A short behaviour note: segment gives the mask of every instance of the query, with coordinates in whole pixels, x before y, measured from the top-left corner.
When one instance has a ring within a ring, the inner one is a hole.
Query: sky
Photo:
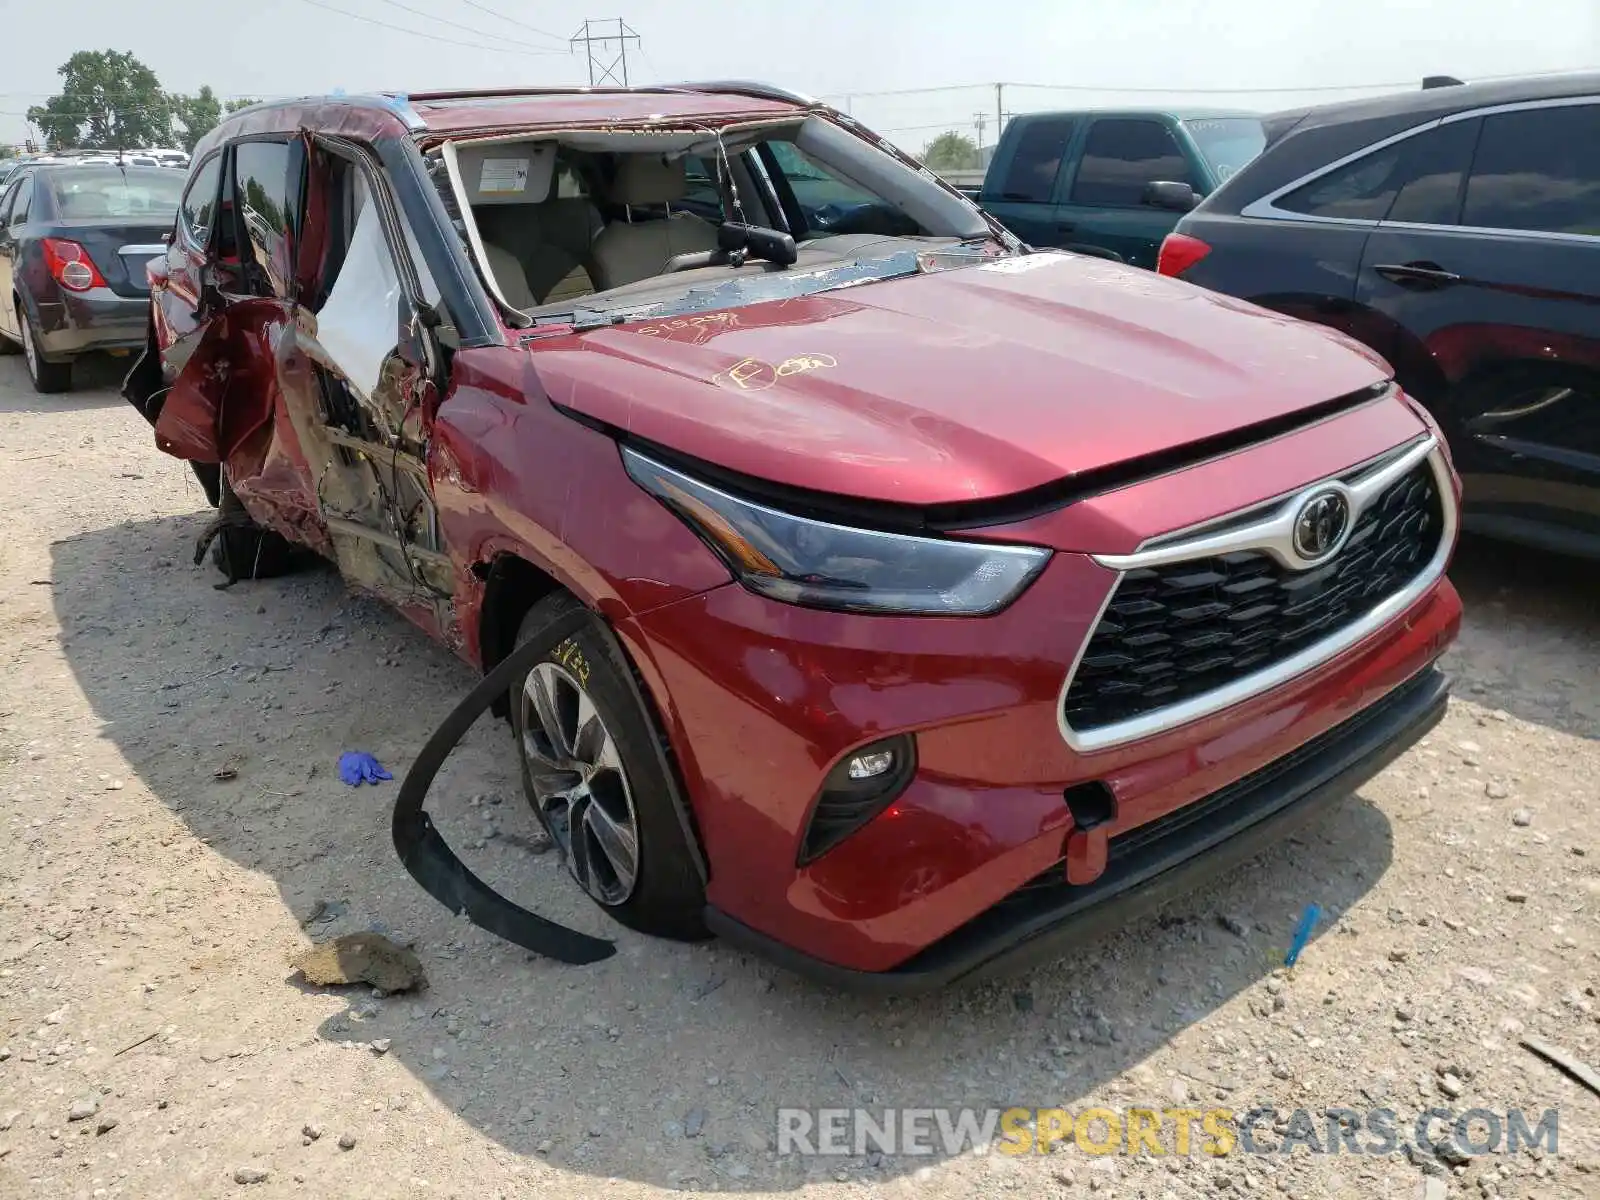
[[[278,0],[269,6],[219,0],[68,0],[62,5],[0,0],[0,20],[10,49],[0,79],[0,141],[16,142],[28,135],[22,113],[58,89],[55,66],[78,48],[130,50],[155,71],[167,91],[191,92],[209,83],[219,95],[267,97],[324,92],[588,83],[588,60],[567,44],[584,17],[623,18],[641,41],[629,45],[629,75],[635,84],[734,78],[767,80],[827,99],[912,150],[951,127],[976,137],[981,112],[986,143],[995,139],[996,82],[1007,82],[1000,103],[1010,113],[1072,107],[1201,103],[1266,111],[1416,87],[1428,73],[1475,77],[1600,68],[1600,0],[1222,0],[1208,5],[1186,0],[865,0],[611,0],[591,12],[551,0]]]

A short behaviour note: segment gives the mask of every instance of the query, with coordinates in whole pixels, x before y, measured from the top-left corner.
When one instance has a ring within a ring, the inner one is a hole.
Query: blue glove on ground
[[[351,752],[342,753],[339,762],[339,772],[341,780],[349,786],[360,786],[363,782],[375,784],[381,781],[392,780],[392,774],[381,765],[376,758],[366,752]]]

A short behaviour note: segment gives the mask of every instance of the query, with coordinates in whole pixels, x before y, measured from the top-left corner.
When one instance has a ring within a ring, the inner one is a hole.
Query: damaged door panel
[[[453,572],[441,542],[426,462],[428,432],[438,397],[442,363],[434,337],[436,289],[419,274],[408,246],[403,222],[376,159],[361,145],[338,138],[306,136],[306,202],[300,227],[300,255],[294,270],[295,316],[281,360],[286,414],[305,456],[320,521],[333,557],[353,584],[377,593],[441,634],[452,625]]]
[[[153,303],[150,347],[128,378],[124,393],[154,425],[160,449],[196,464],[197,473],[220,468],[251,519],[331,558],[354,585],[378,594],[441,635],[453,627],[451,564],[443,551],[426,464],[427,441],[443,378],[436,285],[416,265],[407,231],[377,159],[364,146],[343,138],[302,135],[241,141],[219,153],[215,183],[196,180],[182,207]]]
[[[294,381],[279,369],[294,321],[293,269],[306,159],[298,139],[256,138],[232,145],[224,160],[216,234],[192,289],[200,295],[192,347],[179,338],[163,347],[163,373],[173,381],[155,422],[157,446],[182,458],[225,465],[226,482],[254,521],[327,553],[326,534],[319,526],[314,483],[293,427],[284,416]]]
[[[183,197],[164,257],[151,264],[152,317],[164,380],[171,382],[193,351],[205,324],[220,313],[222,302],[215,275],[218,270],[236,269],[236,251],[231,248],[232,237],[219,217],[225,199],[231,199],[231,187],[224,192],[225,151],[219,150],[197,169]]]
[[[218,218],[224,203],[231,195],[231,187],[225,186],[227,151],[221,147],[195,168],[181,201],[172,232],[167,235],[165,254],[148,264],[151,303],[146,344],[124,381],[122,394],[153,427],[166,407],[172,385],[202,340],[207,324],[221,316],[224,304],[214,276],[218,270],[227,270],[230,255],[237,266],[227,222]],[[214,448],[202,458],[189,460],[212,506],[220,504],[220,458]],[[188,427],[194,420],[192,415],[181,423]]]

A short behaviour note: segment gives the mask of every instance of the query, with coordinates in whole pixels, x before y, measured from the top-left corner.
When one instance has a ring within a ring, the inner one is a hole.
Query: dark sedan
[[[166,253],[163,237],[171,232],[184,181],[180,174],[163,168],[40,164],[21,167],[6,180],[0,199],[0,351],[23,350],[35,389],[46,394],[70,389],[73,359],[88,351],[123,351],[143,345],[150,299],[146,263]]]
[[[1490,535],[1600,558],[1600,73],[1439,88],[1270,118],[1267,150],[1184,219],[1163,246],[1159,268],[1167,274],[1343,330],[1389,358],[1404,389],[1424,402],[1442,423],[1465,485],[1464,525]]]

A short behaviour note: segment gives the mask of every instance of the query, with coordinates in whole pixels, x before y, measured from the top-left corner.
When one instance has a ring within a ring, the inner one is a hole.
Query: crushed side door
[[[420,623],[444,634],[452,625],[454,572],[441,542],[426,462],[428,439],[444,376],[441,349],[436,339],[438,289],[420,272],[401,216],[377,158],[361,144],[341,138],[306,133],[306,198],[295,277],[295,318],[279,358],[285,407],[310,473],[319,516],[333,557],[350,583],[384,597]]]

